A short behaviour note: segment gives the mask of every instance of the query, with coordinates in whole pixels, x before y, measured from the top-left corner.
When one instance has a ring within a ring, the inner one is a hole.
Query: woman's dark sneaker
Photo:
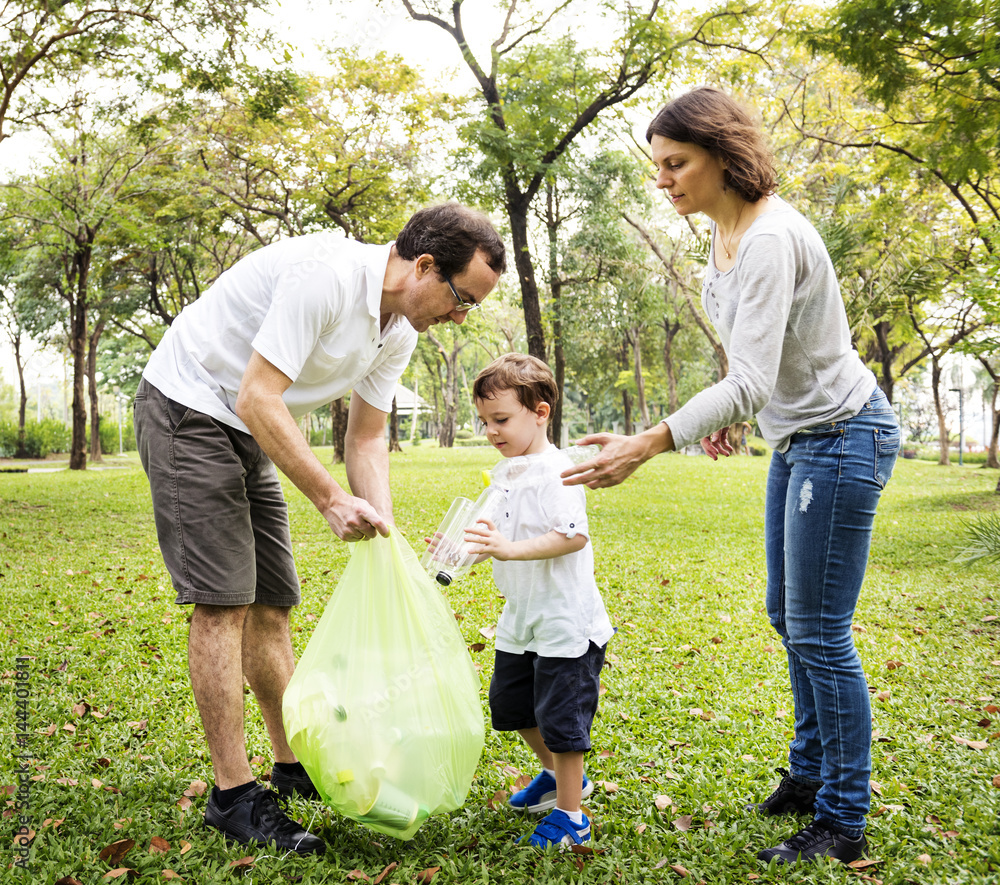
[[[855,838],[851,838],[833,829],[826,824],[815,820],[806,827],[777,846],[761,850],[757,855],[758,859],[768,864],[774,858],[780,863],[791,864],[800,861],[810,862],[822,857],[827,857],[846,863],[861,859],[867,850],[867,841],[863,834]]]
[[[247,845],[255,842],[268,844],[278,849],[305,855],[325,852],[326,845],[321,839],[311,834],[285,813],[283,802],[276,793],[258,784],[226,808],[221,807],[218,797],[218,787],[213,787],[205,812],[205,823],[219,830],[228,840]]]
[[[820,786],[793,779],[788,770],[783,768],[776,768],[777,772],[782,775],[782,779],[777,787],[767,799],[760,803],[750,803],[746,809],[770,816],[800,814],[813,814],[815,810],[815,798]]]

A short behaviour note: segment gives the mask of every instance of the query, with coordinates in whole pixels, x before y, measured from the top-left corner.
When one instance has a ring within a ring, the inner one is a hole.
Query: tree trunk
[[[886,321],[881,321],[875,324],[874,332],[877,343],[877,352],[876,356],[880,366],[880,373],[879,384],[891,404],[894,399],[894,374],[893,365],[897,351],[890,347],[888,340],[888,335],[892,328],[891,324]]]
[[[941,367],[937,359],[932,357],[932,390],[934,403],[938,421],[939,443],[939,465],[944,466],[950,465],[950,442],[949,435],[946,425],[944,412],[940,394]]]
[[[399,437],[399,416],[396,398],[394,397],[392,403],[389,424],[389,452],[402,452]]]
[[[663,360],[668,386],[668,413],[674,413],[679,407],[679,400],[677,386],[677,371],[673,357],[672,349],[673,341],[680,330],[681,326],[679,322],[671,323],[665,316],[662,323],[664,331]]]
[[[345,400],[342,396],[331,404],[331,430],[333,449],[334,449],[332,463],[336,464],[345,462],[345,446],[348,418],[348,410]]]
[[[993,382],[990,389],[991,395],[990,411],[991,419],[991,428],[986,467],[995,469],[1000,468],[1000,459],[998,459],[998,435],[1000,435],[1000,417],[997,410],[997,400],[1000,389],[1000,373],[996,372],[988,360],[979,354],[978,358]]]
[[[642,372],[641,339],[641,327],[634,327],[631,331],[634,373],[637,389],[637,403],[643,430],[648,429],[651,425],[650,416],[645,394],[644,380]]]
[[[529,354],[546,362],[546,350],[544,330],[542,323],[538,290],[531,256],[528,232],[528,203],[516,189],[516,185],[508,183],[506,188],[508,217],[510,222],[515,265],[518,275],[521,292]]]
[[[441,391],[444,409],[443,419],[438,432],[439,447],[450,448],[454,445],[458,409],[459,363],[459,355],[465,346],[465,342],[453,341],[450,354],[446,351],[442,343],[428,331],[427,336],[436,349],[438,367],[443,365],[445,372]],[[437,373],[440,381],[440,367]]]
[[[96,375],[98,344],[106,323],[100,319],[95,325],[88,337],[87,374],[90,410],[90,462],[103,462],[100,434],[100,421],[99,404]]]
[[[630,436],[634,434],[634,429],[632,415],[632,408],[631,395],[627,388],[622,388],[623,415],[624,419],[624,434]]]
[[[89,261],[87,256],[77,253],[74,257],[76,276],[76,293],[71,305],[71,331],[69,343],[73,366],[72,425],[70,460],[69,466],[71,470],[86,470],[87,460],[86,441],[87,431],[87,413],[84,401],[88,336],[87,301],[87,273]]]
[[[11,338],[12,342],[19,383],[18,439],[15,453],[15,457],[22,458],[26,457],[26,414],[27,394],[24,373],[24,367],[20,355],[21,333],[19,332]]]

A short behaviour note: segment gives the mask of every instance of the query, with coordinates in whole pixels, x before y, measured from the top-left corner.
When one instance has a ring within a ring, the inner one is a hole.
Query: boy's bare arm
[[[480,545],[477,562],[491,556],[500,561],[524,561],[549,559],[575,552],[583,548],[588,542],[587,535],[577,534],[571,538],[555,529],[543,535],[517,541],[511,541],[504,537],[490,520],[483,520],[465,531],[468,542]]]

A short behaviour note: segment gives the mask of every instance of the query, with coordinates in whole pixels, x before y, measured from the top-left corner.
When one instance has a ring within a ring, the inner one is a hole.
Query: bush
[[[16,422],[8,420],[0,420],[0,457],[12,457],[16,452],[18,440],[18,426]]]
[[[58,419],[48,418],[41,421],[30,420],[25,423],[25,439],[23,457],[41,459],[52,453],[59,453],[69,451],[71,444],[71,430]],[[1,421],[0,426],[0,457],[13,457],[18,455],[18,445],[19,429],[16,421]]]
[[[119,454],[119,422],[107,420],[101,415],[99,427],[100,445],[103,454]],[[121,441],[124,451],[136,451],[136,445],[131,413],[122,428]]]
[[[456,432],[456,437],[453,444],[457,447],[480,446],[486,446],[490,444],[485,436],[474,436],[462,438]]]
[[[461,428],[456,430],[455,435],[455,440],[466,440],[471,439],[475,436],[471,430],[465,428]]]

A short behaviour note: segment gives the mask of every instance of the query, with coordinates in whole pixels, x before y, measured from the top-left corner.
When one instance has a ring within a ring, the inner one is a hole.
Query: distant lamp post
[[[949,391],[958,393],[959,397],[960,428],[959,437],[959,466],[963,466],[964,434],[964,394],[962,389],[953,388]]]
[[[119,438],[119,455],[124,454],[123,445],[123,435],[122,431],[123,417],[123,396],[120,387],[116,385],[113,387],[113,391],[117,405]]]

